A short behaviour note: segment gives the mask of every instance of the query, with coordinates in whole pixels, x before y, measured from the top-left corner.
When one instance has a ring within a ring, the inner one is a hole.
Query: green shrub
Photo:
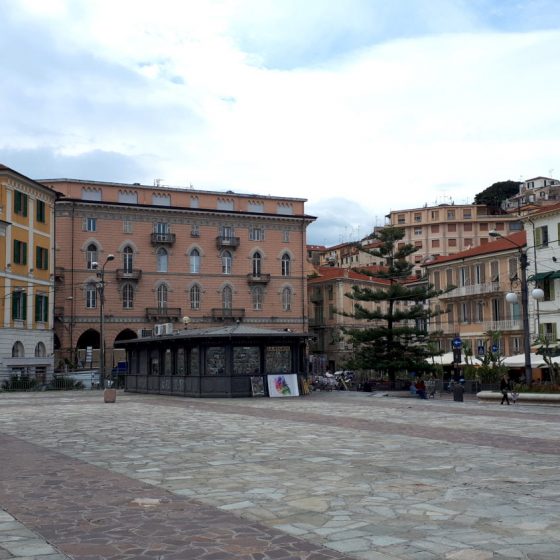
[[[21,374],[23,375],[12,375],[9,379],[2,382],[2,391],[26,391],[33,390],[37,385],[37,380],[29,377],[29,375]]]

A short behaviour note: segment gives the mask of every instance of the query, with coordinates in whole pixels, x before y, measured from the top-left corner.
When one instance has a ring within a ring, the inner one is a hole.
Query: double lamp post
[[[531,346],[529,320],[528,297],[528,283],[527,278],[528,258],[526,248],[516,243],[509,238],[503,236],[498,232],[494,230],[489,232],[490,237],[501,238],[507,241],[517,248],[519,253],[519,260],[521,275],[520,279],[521,297],[522,323],[523,334],[525,382],[530,385],[532,381]],[[531,294],[534,299],[538,301],[542,300],[544,296],[543,290],[539,288],[535,288]],[[514,291],[506,294],[506,301],[511,304],[516,304],[518,301],[517,295]]]
[[[99,366],[99,382],[101,387],[105,389],[105,351],[104,328],[104,304],[105,274],[105,266],[115,258],[113,254],[109,254],[99,270],[99,263],[95,262],[92,263],[92,268],[97,269],[97,276],[99,279],[97,285],[99,296],[99,305],[100,313],[99,317],[100,331]]]

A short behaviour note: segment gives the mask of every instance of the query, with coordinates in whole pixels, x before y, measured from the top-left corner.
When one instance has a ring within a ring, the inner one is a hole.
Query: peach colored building
[[[425,258],[433,256],[445,256],[452,255],[489,242],[490,238],[489,233],[493,229],[505,236],[522,229],[520,218],[513,214],[505,214],[499,215],[491,214],[485,205],[465,205],[444,204],[436,206],[392,211],[387,216],[389,224],[403,229],[406,233],[400,244],[411,243],[418,250],[407,258],[415,265],[415,273],[421,274],[421,265]]]
[[[307,328],[306,275],[307,271],[306,228],[315,218],[305,214],[303,199],[140,185],[58,179],[42,181],[63,195],[56,207],[56,340],[63,355],[80,348],[82,361],[85,348],[91,347],[94,363],[100,339],[100,270],[104,270],[104,332],[107,368],[117,360],[112,351],[114,341],[169,330],[205,328],[226,322],[237,321],[256,326],[305,332]]]

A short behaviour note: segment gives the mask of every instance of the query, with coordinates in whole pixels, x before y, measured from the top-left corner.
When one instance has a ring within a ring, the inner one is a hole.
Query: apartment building
[[[372,323],[346,316],[342,313],[353,314],[356,302],[345,295],[352,291],[352,285],[373,290],[386,288],[389,281],[384,279],[379,279],[360,273],[348,268],[325,266],[318,269],[318,274],[308,279],[309,317],[309,329],[313,337],[310,344],[310,357],[312,368],[315,361],[319,364],[317,373],[321,373],[328,369],[332,371],[343,368],[352,355],[352,345],[342,331],[342,328],[352,328],[371,327]],[[358,302],[364,307],[373,311],[376,307],[385,308],[386,303]]]
[[[490,239],[489,232],[495,230],[505,236],[522,229],[520,218],[515,215],[491,215],[486,205],[465,205],[443,204],[436,206],[394,211],[387,215],[388,224],[404,229],[405,235],[400,244],[413,244],[418,250],[408,258],[415,266],[415,273],[420,276],[422,272],[422,264],[426,258],[434,256],[446,256],[456,254],[474,247],[488,243]]]
[[[429,302],[431,309],[445,312],[433,318],[428,326],[429,333],[443,333],[439,340],[440,348],[446,352],[452,350],[452,340],[457,336],[476,353],[482,353],[487,350],[487,331],[500,331],[499,351],[506,356],[523,353],[523,335],[522,312],[520,303],[507,303],[505,297],[508,292],[521,292],[521,279],[519,251],[526,248],[526,232],[520,231],[503,238],[494,239],[477,247],[448,256],[435,257],[424,264],[428,282],[438,289],[452,289]],[[537,328],[534,319],[536,302],[532,301],[530,305],[531,325],[531,335],[533,340]]]
[[[382,265],[383,263],[381,259],[370,254],[365,251],[373,249],[379,246],[378,242],[369,238],[366,238],[360,241],[341,243],[337,245],[329,247],[324,247],[319,254],[319,266],[328,266],[340,268],[358,268],[362,267]],[[361,247],[366,250],[360,250]]]
[[[509,213],[519,213],[524,214],[529,210],[539,207],[548,206],[557,204],[560,199],[560,181],[554,178],[538,176],[524,181],[520,184],[519,191],[516,195],[505,200],[502,204],[502,208]]]
[[[0,165],[0,317],[1,324],[0,349],[0,377],[5,378],[11,375],[28,375],[43,382],[53,372],[53,302],[54,272],[53,259],[54,237],[54,210],[56,194],[53,190],[28,178],[8,167]]]
[[[530,219],[525,220],[525,228],[527,236],[528,254],[530,264],[528,273],[529,283],[529,302],[533,315],[531,324],[536,325],[531,332],[535,336],[537,332],[548,339],[549,344],[553,347],[558,345],[558,335],[560,328],[560,202],[554,205],[545,207],[531,215]],[[532,300],[531,293],[534,287],[542,289],[544,296],[537,306]]]
[[[57,203],[56,336],[61,349],[67,353],[79,349],[93,348],[91,360],[95,362],[95,349],[100,348],[100,296],[104,295],[104,333],[107,367],[111,366],[112,347],[115,341],[186,328],[204,328],[230,322],[241,322],[267,328],[288,329],[301,332],[307,330],[306,276],[307,272],[306,228],[315,218],[305,214],[304,199],[252,195],[155,186],[57,179],[42,181],[64,195]]]

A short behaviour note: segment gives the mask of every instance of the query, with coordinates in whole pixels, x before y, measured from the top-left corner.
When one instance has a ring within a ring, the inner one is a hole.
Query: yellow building
[[[0,164],[0,352],[0,382],[14,375],[27,375],[42,382],[53,370],[53,343],[54,267],[53,261],[54,239],[54,204],[56,197],[55,191],[28,178],[14,170]]]

